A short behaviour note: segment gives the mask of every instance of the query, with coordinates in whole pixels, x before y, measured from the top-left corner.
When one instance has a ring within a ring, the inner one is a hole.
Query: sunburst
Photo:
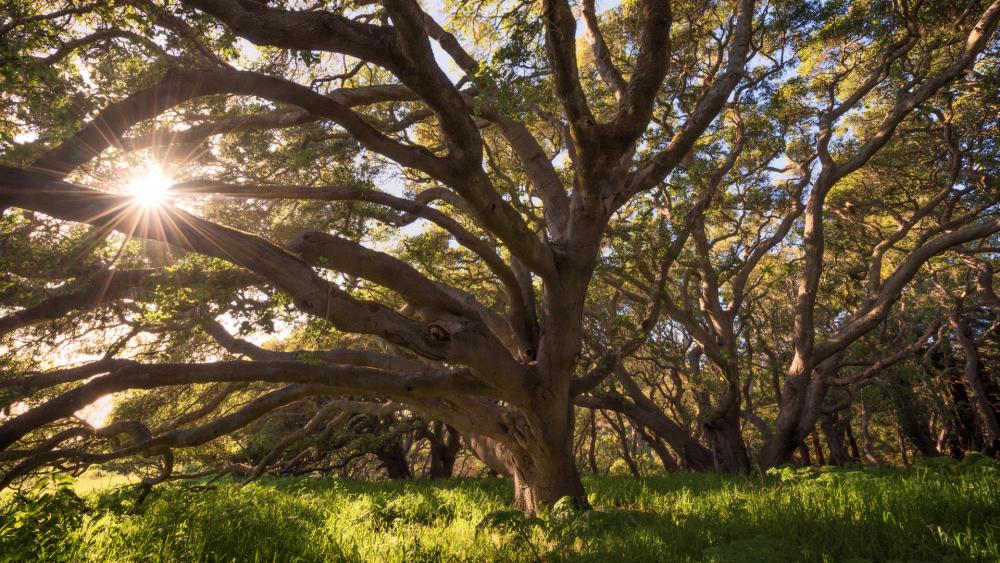
[[[173,182],[169,175],[165,173],[159,165],[153,165],[129,181],[127,187],[128,191],[137,202],[144,207],[157,207],[165,202],[169,194],[169,189]]]

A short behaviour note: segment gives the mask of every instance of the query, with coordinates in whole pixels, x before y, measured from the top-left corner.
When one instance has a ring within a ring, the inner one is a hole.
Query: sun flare
[[[75,413],[79,417],[95,428],[102,428],[107,425],[115,404],[115,398],[113,394],[109,394],[101,397],[94,402]]]
[[[157,206],[163,203],[168,195],[169,188],[173,183],[172,179],[156,164],[147,170],[141,175],[136,176],[129,182],[127,187],[129,192],[136,201],[142,205],[148,207],[152,207]]]

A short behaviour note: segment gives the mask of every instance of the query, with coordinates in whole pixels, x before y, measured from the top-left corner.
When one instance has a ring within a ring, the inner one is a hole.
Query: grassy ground
[[[214,486],[171,486],[156,490],[142,507],[134,508],[132,489],[95,491],[78,498],[69,482],[7,497],[0,509],[0,560],[145,561],[576,561],[1000,561],[1000,468],[993,461],[971,458],[960,464],[941,461],[904,471],[884,469],[784,469],[760,478],[685,473],[639,480],[623,477],[592,478],[585,481],[595,510],[581,514],[559,505],[539,519],[526,519],[510,510],[511,484],[503,479],[371,483],[285,478],[264,480],[242,488],[229,482]]]

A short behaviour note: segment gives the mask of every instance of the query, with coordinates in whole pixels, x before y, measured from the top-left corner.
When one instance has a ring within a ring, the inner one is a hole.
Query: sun
[[[109,394],[101,397],[94,402],[75,413],[79,417],[95,428],[102,428],[107,425],[115,405],[115,398],[114,394]]]
[[[167,197],[173,181],[162,169],[159,165],[153,165],[142,174],[131,179],[127,186],[129,192],[140,205],[147,207],[154,207],[163,203]]]

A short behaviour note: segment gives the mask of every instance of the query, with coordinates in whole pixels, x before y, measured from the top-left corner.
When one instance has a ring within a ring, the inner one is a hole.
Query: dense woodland
[[[355,0],[0,0],[0,487],[19,487],[49,472],[78,474],[97,465],[140,476],[140,497],[165,481],[225,475],[247,482],[269,474],[404,479],[493,474],[513,477],[516,507],[529,514],[564,497],[588,504],[580,474],[706,471],[753,473],[784,465],[905,464],[937,456],[998,455],[1000,434],[1000,301],[993,287],[1000,250],[1000,83],[999,0],[635,0],[597,5],[594,0]]]

